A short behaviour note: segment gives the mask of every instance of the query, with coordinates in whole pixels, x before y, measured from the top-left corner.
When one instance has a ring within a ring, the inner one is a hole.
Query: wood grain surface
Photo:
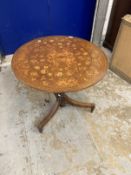
[[[22,81],[26,84],[32,87],[49,92],[64,92],[77,91],[88,87],[96,83],[103,78],[106,72],[108,65],[107,59],[103,52],[97,47],[93,44],[85,40],[79,38],[67,36],[50,36],[48,37],[44,37],[32,40],[19,48],[14,55],[12,61],[12,67],[15,74],[18,79]]]

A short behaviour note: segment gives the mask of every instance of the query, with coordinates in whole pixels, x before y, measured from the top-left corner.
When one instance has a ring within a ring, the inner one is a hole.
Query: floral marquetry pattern
[[[33,40],[27,43],[21,47],[17,50],[13,57],[12,63],[12,67],[16,77],[28,85],[32,87],[50,92],[62,92],[75,91],[83,89],[92,85],[102,79],[107,69],[107,65],[108,65],[106,57],[102,51],[99,48],[87,41],[79,38],[74,37],[62,36],[51,36],[47,37],[44,37]]]

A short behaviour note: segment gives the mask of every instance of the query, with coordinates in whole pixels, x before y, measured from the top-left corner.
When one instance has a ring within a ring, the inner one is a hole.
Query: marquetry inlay
[[[16,77],[32,87],[50,92],[59,92],[76,91],[85,88],[94,84],[102,79],[107,69],[107,60],[104,54],[99,48],[87,41],[79,38],[74,37],[60,36],[51,36],[49,37],[45,37],[36,39],[29,42],[24,45],[17,50],[13,57],[12,63],[12,67]]]

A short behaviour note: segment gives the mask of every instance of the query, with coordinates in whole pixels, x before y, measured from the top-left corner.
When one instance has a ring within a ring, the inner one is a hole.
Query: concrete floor
[[[47,112],[54,102],[54,96],[49,94],[32,89],[19,82],[14,76],[9,65],[0,71],[0,175],[131,175],[131,85],[121,79],[113,73],[109,71],[103,80],[93,87],[87,89],[77,93],[70,93],[69,96],[85,101],[93,102],[97,105],[93,114],[84,109],[68,106],[59,109],[55,116],[46,126],[42,134],[39,133],[35,125],[43,116]]]

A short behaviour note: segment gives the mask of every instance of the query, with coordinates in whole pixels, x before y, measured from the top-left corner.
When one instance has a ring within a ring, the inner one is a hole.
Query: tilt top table
[[[83,39],[67,36],[50,36],[46,37],[42,37],[31,41],[25,44],[18,49],[15,53],[12,60],[12,68],[14,72],[16,77],[27,85],[37,89],[52,93],[54,93],[56,97],[56,102],[51,110],[38,125],[39,132],[41,132],[46,123],[51,119],[59,107],[59,106],[63,106],[67,103],[73,105],[81,107],[86,107],[91,109],[91,112],[93,112],[95,105],[92,103],[85,103],[79,102],[68,97],[64,92],[69,92],[78,91],[93,85],[95,84],[103,78],[107,70],[108,66],[107,58],[101,50],[93,44]]]

